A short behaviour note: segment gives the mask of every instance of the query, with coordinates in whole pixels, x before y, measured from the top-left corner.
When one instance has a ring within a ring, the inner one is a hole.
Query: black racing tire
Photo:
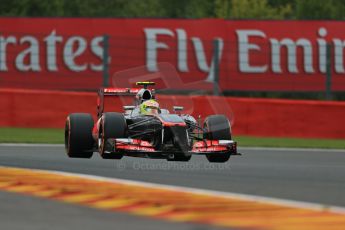
[[[107,112],[109,113],[104,113],[101,122],[99,130],[99,136],[100,140],[99,147],[99,152],[102,158],[107,159],[121,159],[123,156],[123,154],[111,152],[111,151],[114,146],[113,146],[108,142],[107,141],[110,137],[111,139],[120,138],[124,138],[128,137],[127,130],[127,125],[126,120],[123,114],[121,113],[111,112]],[[105,152],[107,151],[111,153],[109,153]]]
[[[231,130],[230,123],[227,117],[223,115],[211,115],[206,118],[204,124],[204,129],[205,127],[206,131],[204,134],[204,139],[215,140],[230,140],[232,139],[231,134]]]
[[[91,158],[93,154],[94,140],[92,136],[92,131],[94,124],[93,118],[92,118],[91,114],[83,113],[73,113],[68,116],[66,120],[65,129],[65,149],[68,156],[72,158]]]
[[[204,139],[213,140],[230,140],[232,139],[231,134],[231,130],[230,123],[227,117],[223,115],[211,115],[206,118],[204,124],[204,128],[205,130],[204,135]],[[229,153],[225,153],[227,154],[207,154],[206,156],[209,162],[218,163],[223,163],[229,160],[231,154]]]

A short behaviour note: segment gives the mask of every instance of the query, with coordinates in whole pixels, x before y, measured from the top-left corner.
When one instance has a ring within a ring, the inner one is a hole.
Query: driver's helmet
[[[146,115],[159,114],[160,112],[159,103],[156,101],[152,99],[150,100],[144,101],[140,106],[140,113],[144,115]]]
[[[136,98],[137,104],[140,104],[145,101],[148,100],[154,99],[154,98],[151,92],[149,91],[151,90],[145,89],[140,89],[136,95]]]

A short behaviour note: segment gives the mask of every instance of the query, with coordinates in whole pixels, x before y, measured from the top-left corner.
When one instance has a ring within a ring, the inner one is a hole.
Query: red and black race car
[[[65,148],[68,156],[74,158],[91,158],[94,152],[98,152],[102,158],[109,159],[120,159],[124,156],[130,156],[152,158],[161,158],[170,161],[190,161],[192,154],[200,154],[205,155],[210,162],[224,162],[228,161],[231,155],[237,155],[237,144],[232,139],[230,122],[226,116],[222,115],[212,115],[207,117],[202,125],[193,116],[182,113],[183,107],[174,106],[174,113],[170,113],[168,110],[160,108],[158,113],[154,114],[142,114],[140,111],[140,105],[143,101],[155,99],[155,91],[147,89],[154,82],[137,82],[144,88],[105,88],[100,90],[98,94],[97,115],[97,120],[95,124],[91,114],[81,113],[72,113],[67,118],[65,128]],[[135,101],[134,105],[124,106],[124,112],[104,112],[104,101],[106,97],[129,96],[135,97]]]

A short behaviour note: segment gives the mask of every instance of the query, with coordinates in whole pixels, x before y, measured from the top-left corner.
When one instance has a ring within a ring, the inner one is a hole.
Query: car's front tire
[[[223,115],[211,115],[206,118],[204,124],[205,133],[204,134],[204,139],[211,140],[231,140],[231,130],[230,123],[227,117]],[[221,163],[225,162],[229,160],[231,154],[229,153],[219,153],[215,154],[207,154],[206,156],[209,162],[217,163]]]

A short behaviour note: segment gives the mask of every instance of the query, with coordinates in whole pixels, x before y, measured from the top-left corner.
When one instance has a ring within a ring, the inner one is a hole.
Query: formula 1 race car
[[[230,123],[226,116],[222,115],[212,115],[207,117],[204,122],[203,127],[193,116],[186,114],[182,114],[183,107],[174,106],[174,113],[170,113],[168,110],[155,107],[155,91],[147,88],[154,82],[139,82],[136,84],[144,87],[142,88],[108,88],[100,89],[98,94],[97,113],[97,120],[95,124],[91,114],[83,113],[72,113],[67,118],[65,128],[65,148],[68,156],[74,158],[91,158],[94,152],[98,152],[102,158],[109,159],[120,159],[124,156],[128,156],[166,159],[169,161],[190,161],[192,154],[201,154],[206,156],[209,162],[227,162],[231,155],[238,155],[236,142],[232,140]],[[134,105],[123,106],[124,112],[104,112],[104,102],[105,98],[113,97],[130,96],[135,97]],[[144,109],[152,113],[143,113],[142,110],[145,103],[147,104]]]

